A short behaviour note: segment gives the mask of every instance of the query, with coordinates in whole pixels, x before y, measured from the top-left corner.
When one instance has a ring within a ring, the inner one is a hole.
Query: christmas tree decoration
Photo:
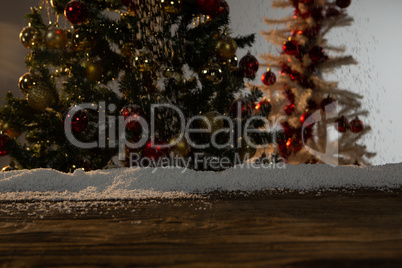
[[[321,63],[327,59],[327,56],[326,56],[324,51],[322,47],[316,46],[310,50],[309,55],[310,58],[314,64]]]
[[[338,132],[343,133],[345,133],[350,127],[348,120],[343,116],[342,117],[336,120],[335,124],[335,128],[336,128]]]
[[[257,72],[259,68],[259,63],[257,59],[249,53],[247,55],[242,58],[239,64],[239,69],[242,74],[246,77],[253,77]]]
[[[269,69],[268,68],[267,72],[266,72],[262,75],[261,79],[264,85],[269,86],[271,86],[275,84],[276,82],[276,75]]]
[[[283,46],[284,53],[288,55],[296,55],[298,53],[299,47],[298,43],[296,41],[292,40],[285,42],[285,44]]]
[[[232,58],[227,60],[223,60],[219,61],[219,63],[221,66],[225,66],[229,67],[232,71],[237,69],[238,62],[238,58],[235,56]]]
[[[259,115],[261,115],[267,117],[269,116],[272,109],[272,105],[271,105],[270,101],[265,98],[259,102],[256,106],[255,108]]]
[[[86,51],[91,50],[94,46],[94,41],[90,33],[86,32],[82,29],[76,29],[72,35],[72,47],[74,50],[81,51]]]
[[[220,84],[223,80],[223,75],[221,67],[217,64],[208,64],[200,71],[199,76],[201,81],[208,82],[212,83],[216,85]]]
[[[246,161],[252,158],[256,155],[257,151],[257,150],[251,140],[249,145],[243,138],[241,147],[239,151],[239,159]]]
[[[120,113],[124,118],[124,120],[129,120],[129,121],[126,126],[126,128],[130,131],[135,134],[137,134],[141,133],[142,129],[142,127],[140,121],[139,122],[140,117],[144,118],[144,112],[139,105],[131,104],[121,109]]]
[[[92,82],[96,82],[100,80],[102,76],[103,70],[102,66],[100,62],[96,60],[88,58],[84,58],[86,59],[82,59],[79,63],[80,65],[84,70],[84,76]]]
[[[336,0],[336,5],[341,8],[346,8],[350,6],[351,2],[351,0]]]
[[[0,130],[2,130],[4,134],[5,134],[9,137],[13,139],[16,139],[20,137],[22,133],[21,129],[19,126],[11,125],[8,123],[3,123],[5,124],[1,124]]]
[[[88,172],[94,169],[92,167],[88,161],[84,160],[82,161],[77,161],[76,163],[72,164],[69,170],[69,172],[73,173],[74,172],[78,170],[79,171],[84,172]]]
[[[161,2],[162,7],[165,12],[169,14],[178,14],[180,11],[182,7],[182,1],[180,0],[160,0]]]
[[[292,90],[291,90],[287,88],[285,88],[285,90],[283,92],[284,95],[288,101],[292,104],[296,103],[295,102],[295,96]]]
[[[9,165],[10,166],[7,166],[3,168],[2,168],[1,172],[9,172],[18,170],[18,168],[16,167],[14,162],[12,160]]]
[[[155,69],[155,64],[154,57],[153,53],[147,50],[141,50],[137,56],[135,56],[133,66],[140,72],[149,72]]]
[[[290,103],[286,105],[284,109],[285,113],[287,114],[285,115],[290,115],[294,113],[295,111],[295,105],[294,103]]]
[[[363,131],[364,129],[364,125],[362,121],[358,118],[356,118],[350,122],[350,130],[354,133],[359,133]]]
[[[42,39],[42,34],[40,30],[29,26],[30,27],[25,27],[21,32],[19,36],[20,38],[20,40],[24,47],[29,48],[27,49],[32,49],[39,46],[42,42],[43,38]]]
[[[241,96],[240,97],[233,101],[233,102],[230,109],[230,113],[233,119],[234,118],[242,118],[250,116],[254,113],[256,105],[252,102],[248,100]]]
[[[271,100],[272,110],[270,116],[274,118],[285,117],[281,132],[278,139],[278,145],[273,152],[279,154],[284,158],[286,163],[295,164],[302,164],[307,163],[313,159],[327,164],[328,157],[324,159],[312,157],[310,151],[300,145],[307,143],[309,147],[323,154],[330,154],[330,158],[334,160],[334,164],[348,165],[353,163],[358,155],[359,161],[369,164],[368,159],[376,155],[366,150],[366,146],[358,144],[357,139],[364,135],[350,135],[346,132],[353,129],[347,119],[357,114],[367,114],[367,111],[362,110],[361,96],[341,89],[336,81],[326,81],[327,76],[323,75],[328,71],[328,67],[336,68],[357,63],[351,56],[338,55],[335,59],[328,57],[324,48],[328,48],[341,54],[344,49],[340,46],[333,46],[328,43],[328,34],[333,28],[347,26],[353,20],[344,9],[350,5],[351,0],[325,0],[321,1],[311,0],[295,0],[293,1],[274,1],[272,6],[281,8],[294,7],[294,13],[287,19],[266,19],[265,23],[276,29],[267,31],[262,33],[269,42],[280,45],[278,55],[273,55],[272,50],[263,56],[265,66],[273,66],[281,68],[275,85],[267,90]],[[326,147],[332,140],[329,126],[336,122],[336,129],[343,135],[339,135],[339,151],[331,154]],[[333,119],[338,108],[344,117]],[[361,122],[356,122],[356,132],[361,131]],[[256,87],[265,89],[267,83],[263,81],[262,85]],[[285,38],[289,38],[281,46],[280,41]],[[250,89],[256,86],[250,84]],[[285,98],[279,96],[284,93]],[[276,28],[279,23],[282,27]]]
[[[286,143],[286,147],[288,151],[289,152],[295,154],[299,152],[302,148],[303,146],[303,142],[302,144],[301,140],[296,137],[291,137],[293,138],[289,138]]]
[[[222,118],[218,118],[221,117],[221,116],[222,115],[215,111],[211,111],[213,112],[208,112],[204,115],[209,123],[212,131],[208,132],[212,135],[216,133],[217,131],[221,130],[224,126],[224,122]],[[204,120],[202,121],[201,122],[201,127],[202,129],[206,129],[208,128],[208,124]]]
[[[214,19],[222,14],[226,12],[228,15],[230,12],[230,8],[228,4],[225,0],[220,0],[220,6],[216,14],[211,14],[211,17]]]
[[[217,57],[224,60],[228,60],[232,58],[236,55],[237,48],[237,44],[236,43],[232,38],[228,37],[223,37],[217,42],[216,49],[216,53]]]
[[[164,77],[169,79],[173,78],[177,80],[181,80],[182,78],[182,74],[181,74],[177,72],[176,71],[173,67],[168,67],[163,70],[163,75]]]
[[[10,137],[4,134],[0,134],[0,157],[6,156],[10,154],[10,150],[7,147],[10,140]]]
[[[71,122],[70,129],[73,133],[81,133],[85,131],[87,129],[88,125],[88,120],[86,111],[80,110],[74,114],[70,114],[68,113],[65,117],[65,121],[67,118],[71,118]]]
[[[171,154],[173,154],[175,156],[183,157],[187,157],[191,151],[191,147],[188,144],[185,137],[181,138],[183,139],[178,140],[179,137],[175,137],[170,140],[169,145],[173,146],[171,149]]]
[[[163,148],[161,147],[166,145],[166,142],[164,140],[157,138],[155,138],[154,141],[154,145],[152,145],[152,141],[148,141],[144,148],[143,152],[143,156],[153,161],[158,161],[158,160],[167,156],[169,151],[167,148]]]
[[[64,13],[64,10],[66,6],[70,0],[50,0],[50,3],[51,5],[54,9],[56,14],[60,14]]]
[[[216,16],[216,14],[219,14],[219,12],[221,5],[221,0],[197,0],[197,5],[199,12],[205,15],[209,15]]]
[[[53,90],[47,87],[39,85],[32,88],[29,93],[27,97],[28,103],[29,106],[34,109],[40,111],[42,111],[51,106],[56,102],[56,99]]]
[[[66,18],[70,23],[74,24],[79,25],[86,21],[88,17],[89,11],[88,13],[88,8],[86,4],[78,0],[72,0],[66,5],[64,13]]]
[[[24,95],[27,95],[32,88],[33,87],[38,85],[38,78],[29,73],[27,73],[20,77],[19,82],[19,87],[21,91]]]
[[[334,100],[329,96],[327,98],[323,99],[320,105],[320,107],[323,112],[332,113],[336,108],[336,104]]]
[[[66,31],[60,28],[56,27],[51,27],[46,31],[44,39],[45,43],[45,44],[48,48],[53,49],[61,49],[65,47],[68,41],[68,39]]]
[[[310,128],[314,126],[316,121],[314,117],[310,111],[305,112],[300,118],[300,124],[303,126],[308,127]]]

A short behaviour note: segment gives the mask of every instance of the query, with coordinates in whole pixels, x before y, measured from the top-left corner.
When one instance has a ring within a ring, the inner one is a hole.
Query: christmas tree
[[[130,155],[135,152],[142,158],[154,160],[170,155],[193,159],[197,153],[210,157],[228,157],[232,159],[237,154],[243,160],[254,155],[256,150],[244,141],[243,132],[238,130],[251,115],[269,116],[270,105],[256,105],[263,95],[257,88],[241,96],[245,78],[252,79],[258,69],[258,61],[249,54],[237,66],[236,49],[250,46],[254,40],[254,35],[231,37],[229,26],[229,5],[223,0],[72,0],[41,1],[39,7],[33,7],[27,17],[29,24],[20,34],[21,43],[31,50],[25,59],[29,72],[21,77],[19,87],[27,98],[17,98],[9,93],[7,97],[7,105],[0,110],[3,133],[0,137],[0,155],[10,154],[20,169],[51,168],[68,172],[80,167],[89,170],[104,168],[114,156],[118,155],[120,146],[119,117],[125,120],[124,140],[141,146],[126,146],[124,164],[129,165]],[[196,115],[206,117],[195,121],[189,127],[203,133],[182,133],[183,121],[187,122]],[[271,133],[251,134],[251,140],[256,144],[271,142]],[[161,109],[162,104],[175,105],[184,116],[180,117],[175,109]],[[250,127],[257,128],[264,126],[264,120],[254,120]],[[200,148],[194,145],[205,144],[212,145],[211,139],[222,146],[211,146]],[[225,120],[221,115],[231,115],[234,121]],[[72,143],[72,139],[88,146],[78,146]],[[153,109],[153,105],[159,105],[159,110]],[[25,137],[16,140],[23,132]],[[192,138],[191,144],[184,137]]]
[[[281,52],[279,56],[268,53],[262,57],[266,66],[280,71],[278,78],[270,68],[262,77],[263,86],[258,87],[266,93],[272,104],[272,118],[284,117],[281,121],[284,136],[278,138],[278,144],[271,149],[277,152],[291,164],[324,162],[332,165],[367,164],[369,159],[375,154],[367,152],[365,146],[358,144],[359,140],[372,129],[359,119],[369,113],[361,108],[362,97],[347,90],[338,89],[338,82],[326,81],[325,76],[335,68],[358,63],[350,56],[337,55],[345,52],[346,48],[330,46],[325,36],[334,28],[348,26],[353,22],[353,18],[347,15],[347,10],[352,0],[293,0],[291,1],[274,1],[272,5],[276,8],[294,7],[294,15],[278,20],[264,19],[268,25],[285,24],[284,28],[271,30],[261,33],[273,44],[280,46]]]

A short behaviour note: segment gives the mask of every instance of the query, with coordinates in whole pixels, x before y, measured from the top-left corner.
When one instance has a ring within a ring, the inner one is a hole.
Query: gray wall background
[[[347,54],[352,54],[359,62],[359,66],[343,67],[327,78],[339,81],[341,87],[361,94],[365,97],[364,106],[372,113],[364,120],[372,125],[373,131],[365,141],[369,149],[378,153],[377,157],[373,160],[373,164],[381,164],[402,162],[401,146],[402,122],[401,116],[402,112],[402,91],[400,87],[400,82],[402,78],[402,38],[400,26],[402,22],[400,16],[402,8],[402,1],[398,0],[354,0],[348,10],[350,15],[356,19],[353,27],[340,28],[332,32],[329,40],[331,45],[347,45]],[[20,43],[18,37],[21,30],[27,23],[23,16],[29,11],[29,7],[38,4],[39,0],[21,0],[13,1],[1,0],[0,5],[0,105],[4,104],[4,96],[9,90],[22,97],[17,85],[19,77],[27,71],[24,62],[24,57],[28,51]],[[271,45],[259,34],[261,30],[265,30],[269,27],[264,25],[262,20],[264,16],[272,18],[280,18],[292,13],[292,9],[282,10],[276,10],[271,7],[272,0],[227,0],[231,9],[231,25],[234,35],[257,33],[257,40],[254,47],[250,51],[256,56],[269,51],[273,53],[279,52],[279,48]],[[0,166],[7,165],[9,160],[6,156],[0,159]],[[239,51],[238,55],[240,59],[248,51]],[[265,70],[261,69],[260,74]],[[260,83],[257,79],[256,83]]]

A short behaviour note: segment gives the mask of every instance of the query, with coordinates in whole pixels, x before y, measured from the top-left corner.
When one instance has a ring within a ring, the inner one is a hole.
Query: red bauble
[[[335,121],[336,125],[335,126],[338,131],[338,132],[343,133],[345,133],[349,128],[349,124],[348,120],[344,117],[342,115],[342,117]]]
[[[295,104],[289,103],[284,109],[284,110],[287,115],[292,115],[290,114],[294,113],[295,109]]]
[[[7,143],[12,139],[10,137],[4,134],[0,134],[0,157],[9,155],[11,150],[7,149],[6,148]]]
[[[255,108],[261,115],[265,116],[269,116],[269,115],[271,111],[272,107],[271,103],[268,100],[264,99],[257,104]]]
[[[336,5],[341,8],[346,8],[351,4],[351,0],[336,0]]]
[[[290,40],[292,41],[288,41],[284,44],[283,49],[285,53],[285,54],[290,55],[294,55],[298,53],[298,43],[296,41]]]
[[[320,63],[326,60],[327,58],[324,51],[322,47],[316,46],[310,50],[309,55],[310,58],[314,64]]]
[[[306,123],[306,127],[310,128],[314,126],[315,125],[315,121],[316,121],[314,117],[310,112],[307,112],[303,114],[300,118],[300,123],[303,127],[304,123]]]
[[[152,142],[150,141],[148,141],[143,151],[143,157],[147,158],[151,160],[156,161],[161,158],[165,157],[168,155],[169,151],[167,148],[162,148],[162,145],[166,145],[166,143],[164,140],[157,138],[155,138],[154,142],[154,146],[152,146]]]
[[[329,95],[326,99],[322,100],[321,104],[320,105],[321,110],[324,112],[332,113],[335,110],[336,106],[335,102]]]
[[[88,8],[86,4],[81,2],[82,1],[75,0],[71,0],[67,5],[64,12],[66,19],[73,24],[77,24],[78,25],[82,23],[87,20],[88,14]]]
[[[124,116],[124,120],[132,120],[127,123],[126,128],[132,132],[133,133],[138,134],[141,132],[142,128],[141,124],[139,120],[140,118],[144,116],[144,113],[140,106],[136,105],[131,105],[124,107],[120,112],[121,115]]]
[[[220,6],[218,12],[216,14],[212,14],[211,16],[213,19],[217,17],[226,12],[229,14],[230,12],[230,8],[228,4],[225,0],[220,0]]]
[[[234,118],[243,118],[252,115],[256,106],[253,102],[247,100],[241,97],[240,97],[233,102],[230,109],[230,113],[233,119]]]
[[[263,74],[261,78],[262,81],[264,85],[269,86],[270,86],[276,83],[276,75],[271,71],[269,70]]]
[[[221,5],[221,0],[197,0],[197,6],[201,14],[215,16],[217,15],[215,14],[219,14],[219,12]]]
[[[363,122],[357,118],[355,119],[354,120],[350,122],[350,128],[353,133],[359,133],[363,131],[364,127]]]
[[[249,77],[253,77],[257,72],[259,68],[259,63],[257,59],[249,53],[241,59],[239,65],[239,69],[241,73],[243,73],[244,76]]]
[[[88,124],[88,120],[87,115],[84,111],[80,110],[73,115],[72,114],[71,124],[71,131],[76,133],[80,133],[84,131],[87,128]],[[69,114],[68,113],[67,117],[70,117],[71,115]]]

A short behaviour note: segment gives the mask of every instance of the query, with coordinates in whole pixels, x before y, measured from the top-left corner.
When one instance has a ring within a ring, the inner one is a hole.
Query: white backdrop
[[[399,115],[402,114],[402,91],[399,85],[402,74],[402,69],[399,65],[402,61],[400,26],[402,22],[400,15],[402,8],[402,1],[398,0],[353,0],[348,13],[355,18],[355,24],[351,27],[337,29],[330,37],[330,43],[336,45],[347,45],[348,53],[353,55],[359,62],[358,66],[346,67],[337,71],[330,77],[341,82],[341,87],[365,95],[364,106],[371,111],[370,117],[364,120],[372,125],[373,131],[365,141],[370,150],[377,152],[378,156],[373,160],[373,164],[380,164],[402,162],[402,142],[399,135],[402,134],[402,120]],[[29,7],[37,4],[38,0],[22,0],[18,1],[0,1],[0,104],[4,104],[3,100],[6,92],[12,91],[21,96],[17,85],[19,77],[26,72],[24,60],[27,50],[23,48],[18,39],[19,32],[27,23],[23,16],[29,11]],[[231,22],[234,35],[257,33],[257,40],[254,47],[250,51],[256,56],[266,52],[279,52],[278,48],[270,45],[263,37],[259,36],[259,31],[268,29],[262,22],[262,17],[278,18],[291,14],[292,10],[276,10],[271,8],[271,0],[227,0],[231,9]],[[0,166],[6,165],[9,161],[7,157],[2,157],[0,161]],[[239,51],[238,55],[240,59],[248,51]],[[265,70],[261,69],[260,74]]]

